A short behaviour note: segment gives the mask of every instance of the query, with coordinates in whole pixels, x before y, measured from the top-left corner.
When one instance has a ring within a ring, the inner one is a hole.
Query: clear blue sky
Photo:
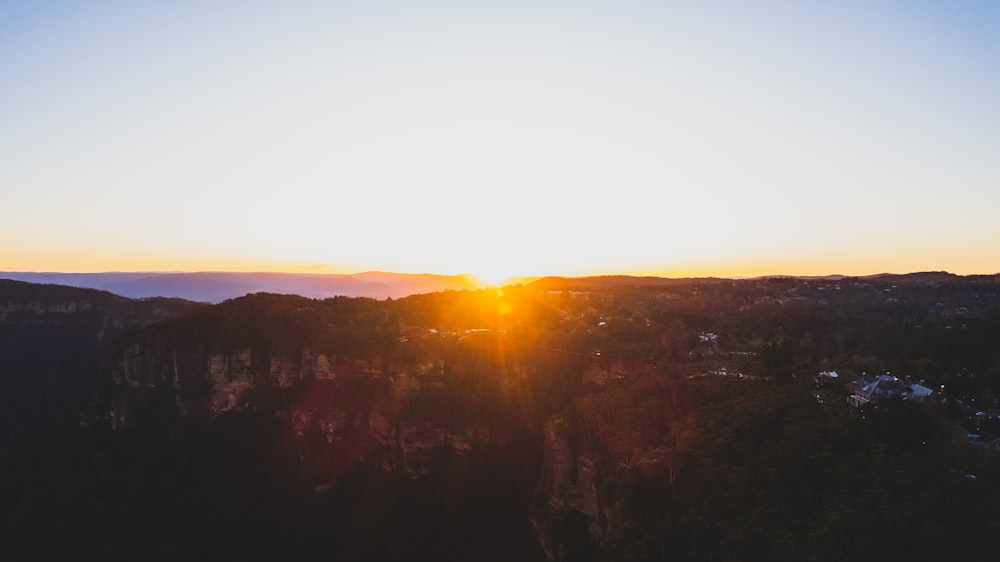
[[[962,273],[1000,272],[1000,2],[86,2],[0,2],[0,270],[260,269],[354,271],[369,269],[475,273],[491,279],[513,274],[656,273],[660,274],[863,273],[941,269]]]

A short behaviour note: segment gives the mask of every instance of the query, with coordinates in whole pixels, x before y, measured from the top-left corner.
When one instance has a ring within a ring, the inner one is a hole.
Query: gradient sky
[[[248,2],[0,2],[0,270],[89,271],[126,270],[238,270],[470,272],[491,280],[507,275],[619,273],[674,275],[855,274],[941,269],[959,273],[1000,273],[1000,2],[939,1],[735,2]]]

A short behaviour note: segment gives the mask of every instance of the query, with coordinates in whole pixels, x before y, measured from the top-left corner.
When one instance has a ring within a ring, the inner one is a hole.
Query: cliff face
[[[699,451],[704,449],[706,440],[701,421],[693,414],[676,385],[646,367],[617,364],[614,371],[628,383],[609,386],[579,397],[571,408],[551,418],[544,426],[543,464],[536,499],[533,522],[548,554],[555,560],[586,560],[613,546],[627,530],[626,497],[635,505],[635,491],[645,486],[681,489],[697,471]],[[598,368],[592,365],[583,369],[583,377]]]
[[[341,502],[345,487],[361,476],[395,482],[403,496],[417,489],[457,527],[493,526],[496,513],[535,529],[531,534],[513,527],[498,533],[522,533],[519,540],[542,545],[552,560],[584,559],[601,548],[620,521],[622,474],[628,474],[631,452],[646,446],[638,439],[613,442],[619,432],[600,433],[609,423],[551,414],[566,408],[590,412],[575,388],[602,395],[636,373],[626,363],[573,354],[538,353],[531,338],[527,347],[519,347],[519,340],[478,317],[469,328],[444,315],[447,329],[434,328],[440,320],[412,303],[397,308],[393,303],[356,299],[311,300],[299,297],[259,294],[213,306],[198,307],[170,301],[139,302],[99,293],[100,298],[37,298],[31,294],[4,302],[0,315],[7,324],[57,330],[68,327],[92,349],[89,384],[99,383],[84,417],[85,425],[117,429],[157,420],[168,425],[182,419],[210,430],[245,415],[281,427],[278,442],[295,450],[296,476],[320,501]],[[424,321],[404,324],[393,314],[408,309]]]
[[[450,427],[406,412],[406,407],[425,388],[441,384],[431,381],[427,366],[394,365],[388,373],[382,357],[355,358],[333,352],[317,352],[306,346],[296,353],[282,353],[250,346],[223,350],[200,345],[184,347],[166,335],[155,333],[122,347],[108,370],[107,402],[92,421],[120,428],[156,394],[170,393],[178,414],[208,420],[233,411],[273,411],[275,416],[288,421],[296,439],[316,441],[338,449],[339,464],[361,463],[379,467],[386,472],[397,471],[413,477],[430,473],[443,450],[460,455],[494,443],[494,431],[476,420],[461,428]]]
[[[49,427],[76,425],[79,412],[99,378],[104,354],[115,339],[168,318],[194,310],[201,305],[175,299],[152,299],[137,301],[100,291],[52,285],[38,285],[0,279],[0,382],[0,441],[18,438]]]
[[[544,425],[543,463],[532,521],[543,547],[550,558],[556,561],[586,559],[603,544],[619,520],[622,507],[621,495],[614,476],[607,469],[607,460],[586,439],[580,428],[557,416]]]
[[[448,332],[410,323],[404,331],[390,313],[393,303],[353,299],[320,301],[273,295],[255,295],[162,323],[117,342],[106,363],[103,389],[91,412],[92,425],[116,428],[144,427],[152,419],[174,419],[179,426],[220,427],[248,417],[281,429],[275,441],[292,450],[294,479],[312,492],[311,502],[357,532],[341,544],[376,543],[384,538],[364,535],[378,528],[385,533],[432,533],[411,539],[417,543],[454,544],[473,553],[487,545],[510,545],[511,559],[538,559],[542,554],[528,520],[542,462],[541,415],[535,410],[527,384],[534,365],[518,363],[497,351],[507,345],[500,331],[453,329]],[[435,551],[445,559],[462,559],[459,554]],[[360,490],[375,497],[354,497]]]
[[[573,560],[597,551],[615,529],[621,509],[620,475],[609,469],[608,444],[593,441],[593,424],[539,411],[540,391],[551,389],[558,364],[517,360],[504,334],[480,329],[443,331],[412,325],[403,330],[379,312],[388,305],[372,302],[347,312],[337,303],[258,295],[160,326],[122,343],[108,369],[109,395],[104,422],[114,427],[129,426],[131,416],[156,396],[166,397],[177,414],[209,421],[236,412],[261,412],[287,423],[289,440],[303,453],[305,478],[319,498],[336,492],[349,474],[361,469],[438,487],[443,498],[457,493],[467,498],[450,500],[465,506],[493,488],[504,497],[489,496],[484,502],[504,505],[534,527],[534,537],[552,559]],[[580,361],[572,355],[563,375],[570,387],[583,384],[602,394],[612,381],[635,375],[623,362]]]

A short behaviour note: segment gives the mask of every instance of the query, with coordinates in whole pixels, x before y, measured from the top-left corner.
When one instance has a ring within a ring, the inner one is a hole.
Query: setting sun
[[[500,287],[507,283],[511,279],[515,278],[517,274],[512,274],[509,270],[497,269],[493,270],[488,269],[484,270],[479,270],[473,274],[474,276],[487,286]]]
[[[671,276],[793,274],[812,275],[945,270],[966,275],[999,270],[997,131],[1000,125],[997,40],[989,18],[947,3],[903,17],[904,7],[873,11],[848,4],[818,8],[806,2],[775,14],[738,3],[725,7],[611,3],[570,10],[551,3],[487,4],[436,9],[332,4],[291,11],[264,4],[222,4],[211,9],[179,2],[153,10],[137,8],[90,20],[75,10],[43,9],[32,5],[0,12],[0,36],[6,40],[0,71],[9,87],[0,91],[0,241],[0,271],[317,271],[345,273],[372,271],[476,275],[484,284],[502,285],[512,276],[622,274]]]
[[[562,560],[982,560],[1000,544],[1000,371],[1000,0],[711,1],[236,1],[0,1],[0,493],[7,507],[0,561],[129,558],[377,561]]]

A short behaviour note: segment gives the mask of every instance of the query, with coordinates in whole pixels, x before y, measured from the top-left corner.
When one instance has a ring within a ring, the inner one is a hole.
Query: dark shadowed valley
[[[754,279],[548,278],[500,289],[442,290],[383,300],[360,297],[315,298],[260,292],[211,304],[160,298],[131,299],[98,290],[0,280],[0,492],[3,498],[3,560],[378,560],[497,561],[994,560],[1000,541],[1000,277],[926,273],[894,276]]]

